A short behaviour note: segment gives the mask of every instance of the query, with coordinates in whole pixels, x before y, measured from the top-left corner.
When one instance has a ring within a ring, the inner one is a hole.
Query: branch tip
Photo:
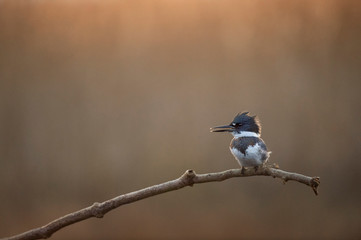
[[[311,186],[316,196],[318,195],[318,187],[320,184],[320,177],[313,177],[311,180]]]

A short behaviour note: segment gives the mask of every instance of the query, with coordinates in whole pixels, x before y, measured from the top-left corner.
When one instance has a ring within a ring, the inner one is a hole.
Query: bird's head
[[[214,127],[209,130],[212,132],[230,132],[234,135],[242,134],[240,133],[242,132],[249,132],[254,133],[260,135],[261,133],[261,126],[257,116],[251,116],[247,114],[250,112],[244,112],[237,114],[233,120],[229,125],[221,126]]]

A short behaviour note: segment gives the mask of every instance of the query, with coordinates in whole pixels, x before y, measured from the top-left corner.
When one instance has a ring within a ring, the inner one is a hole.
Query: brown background
[[[253,177],[199,185],[134,203],[111,212],[102,219],[91,219],[66,228],[55,234],[52,239],[335,239],[361,239],[361,194],[360,181],[361,129],[360,125],[361,109],[361,5],[359,1],[213,1],[209,0],[109,1],[0,1],[0,238],[37,227],[65,214],[121,194],[175,178],[190,168],[202,173],[238,167],[227,147],[232,137],[228,134],[210,134],[209,127],[229,123],[237,112],[247,110],[259,116],[263,124],[263,138],[273,153],[270,161],[278,163],[283,169],[321,177],[320,196],[315,197],[311,189],[298,183],[283,183],[268,177]]]

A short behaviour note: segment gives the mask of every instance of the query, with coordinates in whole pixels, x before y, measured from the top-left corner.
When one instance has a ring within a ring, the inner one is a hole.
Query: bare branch
[[[320,177],[311,177],[295,173],[288,172],[272,167],[263,166],[258,168],[232,169],[221,172],[201,174],[197,174],[192,170],[187,170],[180,178],[163,183],[125,194],[119,196],[101,203],[95,203],[91,206],[82,209],[59,218],[41,227],[33,229],[18,235],[3,239],[14,240],[23,240],[44,239],[48,238],[57,231],[67,226],[84,220],[92,217],[101,218],[108,212],[122,205],[127,204],[167,192],[176,190],[196,184],[218,181],[223,181],[227,179],[237,177],[260,176],[270,176],[282,179],[284,183],[290,180],[296,181],[307,185],[311,187],[316,195],[318,194],[317,189],[320,183]]]

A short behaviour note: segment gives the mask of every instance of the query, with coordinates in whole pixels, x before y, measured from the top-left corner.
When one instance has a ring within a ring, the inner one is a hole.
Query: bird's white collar
[[[232,135],[235,137],[260,137],[260,134],[254,133],[256,132],[244,131],[239,132],[241,133],[232,132]]]

